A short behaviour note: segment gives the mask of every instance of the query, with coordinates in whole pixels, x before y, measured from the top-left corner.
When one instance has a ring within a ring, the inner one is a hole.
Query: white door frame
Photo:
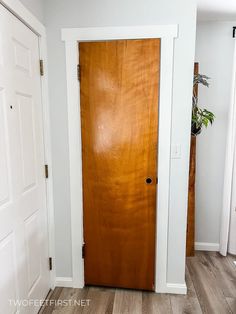
[[[158,159],[158,166],[157,217],[156,262],[155,291],[164,293],[169,292],[176,292],[176,287],[167,283],[168,232],[170,182],[171,139],[172,95],[173,68],[174,50],[174,40],[178,35],[178,25],[155,25],[153,26],[110,27],[62,29],[62,39],[65,43],[66,57],[67,85],[68,122],[69,144],[70,172],[71,219],[72,233],[72,257],[73,287],[83,288],[84,284],[84,264],[81,253],[83,242],[83,216],[82,193],[82,164],[80,116],[80,87],[77,78],[77,69],[79,53],[78,48],[78,42],[91,41],[128,39],[161,38],[161,62],[159,112],[159,136]],[[177,293],[186,293],[186,287],[181,291]]]
[[[2,4],[4,6],[21,21],[29,27],[39,38],[39,53],[40,57],[44,62],[44,74],[41,78],[42,99],[43,113],[43,124],[44,152],[44,156],[45,164],[49,165],[49,176],[46,182],[47,207],[48,217],[48,238],[49,256],[52,257],[53,265],[52,271],[50,273],[50,285],[53,290],[55,286],[55,252],[54,229],[54,212],[53,189],[52,164],[51,152],[50,129],[49,97],[48,96],[48,82],[47,59],[46,30],[44,26],[37,19],[32,13],[25,8],[19,0],[0,0],[0,5]]]

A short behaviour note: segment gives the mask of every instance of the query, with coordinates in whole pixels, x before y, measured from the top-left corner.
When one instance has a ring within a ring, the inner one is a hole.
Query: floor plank
[[[188,269],[186,266],[186,282],[188,289],[187,294],[186,296],[180,295],[171,295],[170,297],[172,309],[172,313],[177,314],[187,313],[196,314],[201,314],[202,312],[200,304],[198,300],[196,292]]]
[[[48,297],[47,296],[46,302],[49,300],[58,300],[63,289],[65,289],[66,288],[57,287],[53,290],[55,291],[52,291]],[[39,314],[51,314],[53,312],[55,305],[56,304],[52,303],[50,304],[45,304],[41,309],[39,312]]]
[[[126,290],[117,289],[115,293],[115,296],[113,310],[113,314],[141,314],[142,312],[142,292],[138,291]]]
[[[232,298],[236,297],[236,269],[229,259],[222,256],[217,252],[211,252],[209,253],[204,255],[204,258],[208,260],[209,263],[212,263],[212,269],[216,278],[217,282],[218,287],[219,286],[223,293],[225,297]]]
[[[41,310],[40,314],[138,314],[220,314],[231,313],[236,314],[236,267],[233,262],[236,258],[232,256],[223,257],[214,252],[196,252],[196,256],[187,258],[186,273],[186,281],[188,289],[187,295],[157,294],[149,292],[135,291],[123,289],[113,289],[97,287],[87,287],[83,289],[61,288],[56,288],[49,296],[51,300],[57,300],[66,301],[70,300],[71,304],[60,304],[54,302]],[[75,301],[89,300],[89,306],[81,306],[72,302]]]
[[[195,288],[202,311],[204,313],[225,314],[232,313],[232,312],[221,290],[218,285],[217,281],[212,268],[212,264],[210,263],[208,258],[206,258],[206,253],[202,252],[201,253],[197,252],[196,256],[193,258],[190,257],[187,262],[187,266],[188,266],[193,283]]]
[[[49,314],[53,313],[54,314],[58,313],[65,314],[63,313],[69,314],[82,313],[84,309],[85,300],[87,299],[87,293],[88,293],[86,288],[84,289],[62,288],[57,288],[55,289],[60,289],[61,292],[57,298],[53,295],[51,297],[52,304],[45,308],[45,309],[42,314]],[[81,300],[84,300],[84,303],[83,302],[81,306]]]
[[[113,306],[114,298],[115,293],[113,289],[100,288],[90,287],[87,295],[87,299],[91,302],[89,302],[89,306],[84,307],[83,312],[83,314],[95,314],[93,313],[100,314],[112,314],[113,310]]]
[[[226,298],[227,301],[230,307],[233,314],[236,314],[236,297],[234,298]]]
[[[162,313],[168,314],[172,314],[172,310],[171,306],[170,297],[168,294],[158,294],[147,292],[143,292],[142,297],[142,313],[145,314],[164,314]]]

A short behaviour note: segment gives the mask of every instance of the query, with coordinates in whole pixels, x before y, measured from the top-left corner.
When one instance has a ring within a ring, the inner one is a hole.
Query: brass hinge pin
[[[45,168],[45,178],[48,178],[49,176],[48,166],[46,163]]]
[[[52,270],[52,257],[49,257],[49,270]]]
[[[44,64],[43,60],[41,60],[39,61],[40,65],[40,75],[43,76],[44,74]]]
[[[84,260],[85,256],[85,242],[82,247],[82,257]]]

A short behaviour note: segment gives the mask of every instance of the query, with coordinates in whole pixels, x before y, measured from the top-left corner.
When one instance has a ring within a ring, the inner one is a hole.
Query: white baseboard
[[[186,283],[181,284],[177,283],[166,283],[161,286],[157,286],[155,292],[158,293],[178,294],[182,294],[183,295],[187,294],[187,288]]]
[[[183,295],[187,294],[187,287],[185,283],[184,284],[172,283],[167,283],[165,289],[162,289],[159,291],[156,292],[162,293],[179,294],[183,294]],[[73,279],[70,277],[56,277],[56,281],[55,286],[58,287],[64,287],[73,288]]]
[[[217,251],[218,253],[219,249],[219,243],[215,243],[199,242],[195,242],[195,250],[206,251]]]
[[[60,287],[66,287],[73,288],[73,281],[72,277],[56,277],[56,281],[55,286]]]
[[[172,283],[167,283],[165,289],[162,289],[159,291],[156,292],[162,293],[179,294],[183,294],[183,295],[187,294],[187,287],[185,283],[184,284]],[[58,287],[64,287],[73,288],[73,279],[70,277],[56,277],[56,281],[55,286]]]
[[[177,294],[181,294],[186,295],[187,293],[187,287],[185,283],[183,284],[171,283],[167,283],[167,289],[166,293]]]

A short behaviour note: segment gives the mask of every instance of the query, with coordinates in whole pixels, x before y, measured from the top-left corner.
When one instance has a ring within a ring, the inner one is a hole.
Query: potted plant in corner
[[[192,136],[196,136],[200,134],[201,133],[204,126],[207,128],[210,122],[211,126],[213,122],[215,117],[214,114],[206,109],[202,109],[198,107],[198,91],[197,93],[198,88],[197,88],[199,84],[201,84],[207,87],[209,87],[209,82],[208,84],[209,77],[205,75],[200,74],[196,74],[194,75],[193,86],[192,109],[192,121],[191,132]]]
[[[192,111],[191,138],[190,164],[189,175],[189,181],[188,204],[188,211],[187,230],[186,253],[187,256],[194,256],[195,231],[195,183],[196,161],[196,137],[201,133],[203,128],[206,127],[206,128],[214,122],[215,116],[214,114],[206,109],[201,109],[198,105],[198,85],[201,84],[204,86],[209,87],[209,82],[208,84],[209,76],[198,74],[198,62],[195,65],[193,84]]]

